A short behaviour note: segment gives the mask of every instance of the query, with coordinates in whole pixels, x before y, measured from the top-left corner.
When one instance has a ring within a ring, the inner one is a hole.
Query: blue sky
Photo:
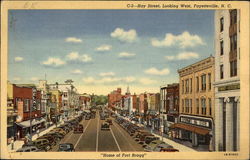
[[[8,68],[8,79],[13,83],[38,83],[38,79],[44,79],[46,73],[48,83],[63,82],[67,79],[72,79],[79,92],[106,94],[116,88],[121,86],[124,92],[128,84],[131,91],[138,94],[145,91],[150,92],[158,92],[160,86],[165,84],[178,82],[178,75],[177,70],[200,60],[214,54],[214,26],[213,22],[214,10],[11,10],[9,13],[9,39]]]

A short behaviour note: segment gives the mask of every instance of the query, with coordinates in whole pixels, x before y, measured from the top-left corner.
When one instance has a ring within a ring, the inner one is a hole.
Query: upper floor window
[[[196,77],[196,84],[197,86],[196,87],[198,93],[199,90],[199,77]]]
[[[220,79],[223,79],[224,77],[224,69],[223,65],[224,64],[220,65]]]
[[[237,49],[237,34],[233,34],[235,35],[230,36],[230,51],[233,51]]]
[[[201,102],[202,112],[203,115],[206,115],[206,99],[205,98],[201,98]]]
[[[237,60],[233,60],[235,61],[231,61],[230,64],[230,75],[231,77],[236,76],[237,76]]]
[[[30,100],[28,99],[24,99],[23,108],[24,106],[24,112],[28,112],[29,110],[30,104]]]
[[[205,90],[206,90],[206,75],[205,74],[201,76],[202,88],[200,89]]]
[[[220,31],[221,33],[224,29],[224,18],[222,18],[224,17],[220,18]]]
[[[186,88],[185,93],[187,93],[189,92],[189,80],[187,80],[189,79],[185,80],[185,90]]]
[[[235,9],[231,11],[230,14],[230,25],[232,25],[236,23],[237,23],[237,10]]]
[[[208,76],[209,89],[210,90],[211,90],[211,86],[212,88],[211,83],[211,73],[209,73]]]
[[[67,92],[63,92],[63,96],[66,98],[68,96]]]
[[[182,95],[184,92],[184,80],[182,80]]]
[[[199,114],[199,99],[196,99],[196,114]]]
[[[192,93],[192,77],[190,80],[190,93]]]
[[[210,97],[209,100],[209,115],[212,115],[212,102]]]
[[[220,55],[223,55],[224,53],[224,41],[222,41],[224,40],[220,41]]]

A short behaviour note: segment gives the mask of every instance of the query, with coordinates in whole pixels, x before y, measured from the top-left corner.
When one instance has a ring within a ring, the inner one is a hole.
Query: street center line
[[[99,132],[99,118],[97,116],[97,131],[96,144],[96,152],[98,152],[98,146]]]
[[[89,120],[88,123],[83,132],[74,146],[75,149],[76,147],[80,141],[81,138],[89,125],[91,120]]]
[[[111,133],[114,139],[119,150],[121,153],[121,150],[117,141],[111,128],[110,129]]]
[[[116,125],[116,123],[113,123],[114,125],[121,134],[124,138],[125,137],[126,140],[126,137],[122,132]],[[132,144],[128,141],[127,142],[129,145],[133,150],[134,151],[136,151],[133,146],[134,145],[130,145]]]

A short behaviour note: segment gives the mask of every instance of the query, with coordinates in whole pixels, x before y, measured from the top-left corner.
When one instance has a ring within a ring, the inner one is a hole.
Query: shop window
[[[206,90],[206,75],[205,74],[201,76],[202,88],[201,89],[202,91]]]

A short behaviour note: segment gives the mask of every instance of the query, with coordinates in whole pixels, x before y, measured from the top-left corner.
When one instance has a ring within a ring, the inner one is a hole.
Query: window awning
[[[178,128],[190,131],[201,135],[205,135],[209,134],[209,130],[207,129],[205,129],[193,126],[186,124],[178,123],[176,123],[172,125],[171,124],[170,128]]]
[[[39,124],[46,121],[44,118],[36,118],[38,119],[33,119],[31,123],[32,126]],[[31,127],[30,126],[30,120],[26,120],[28,121],[19,122],[21,123],[15,123],[18,125],[22,127],[23,128]]]

